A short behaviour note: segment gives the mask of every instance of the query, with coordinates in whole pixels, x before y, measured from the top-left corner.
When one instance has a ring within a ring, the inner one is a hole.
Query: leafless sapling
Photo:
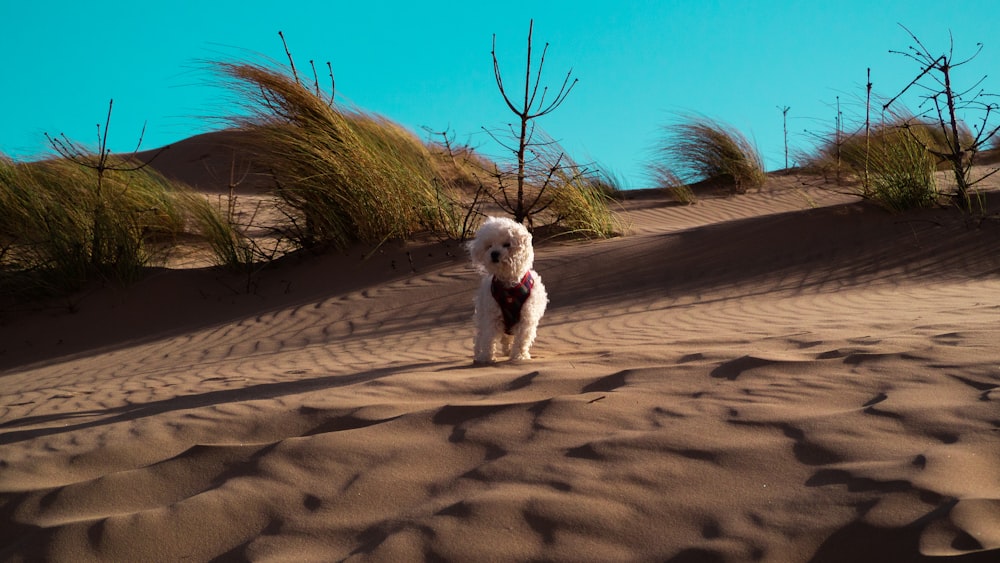
[[[923,144],[927,150],[950,165],[956,181],[956,195],[961,201],[965,208],[971,210],[972,206],[970,191],[977,183],[1000,170],[995,169],[978,178],[972,179],[972,169],[976,155],[1000,130],[1000,125],[990,125],[990,119],[1000,107],[997,103],[985,101],[997,96],[985,93],[980,87],[986,76],[965,90],[956,90],[952,81],[952,71],[974,60],[982,52],[983,44],[977,42],[977,48],[972,55],[956,62],[954,54],[954,40],[950,34],[948,51],[936,57],[907,27],[900,25],[915,42],[905,51],[889,51],[911,59],[920,65],[921,71],[910,83],[884,105],[886,109],[914,86],[923,90],[921,107],[928,106],[922,115],[930,114],[940,128],[944,138],[944,149]],[[974,125],[974,135],[962,135],[962,121],[959,114],[971,111],[981,112],[981,117]]]
[[[106,194],[102,193],[105,176],[109,172],[136,172],[146,167],[169,146],[162,147],[148,160],[140,161],[137,157],[145,132],[144,124],[135,149],[130,157],[112,159],[112,154],[107,145],[113,105],[111,98],[103,130],[97,123],[97,133],[98,147],[96,155],[70,139],[64,134],[52,136],[45,132],[46,138],[56,153],[67,160],[83,167],[94,170],[96,175],[95,190],[95,207],[92,211],[92,234],[90,261],[92,266],[99,269],[111,258],[104,255],[106,249],[105,216]]]
[[[533,19],[529,25],[523,99],[514,100],[509,94],[502,77],[496,51],[496,37],[494,33],[491,53],[497,86],[507,106],[517,117],[516,129],[512,123],[510,132],[511,140],[503,139],[488,131],[495,141],[516,155],[516,170],[514,177],[516,184],[516,196],[512,201],[506,189],[506,174],[496,173],[499,182],[500,197],[494,199],[500,206],[513,215],[514,221],[523,222],[543,206],[542,195],[562,165],[562,155],[543,159],[540,174],[541,185],[530,195],[526,190],[531,174],[532,164],[537,162],[539,154],[544,152],[544,147],[550,144],[549,140],[535,141],[535,120],[556,110],[565,100],[578,81],[572,78],[572,69],[568,71],[559,89],[551,99],[546,100],[549,89],[540,85],[548,44],[543,48],[536,70],[532,68],[532,47]]]

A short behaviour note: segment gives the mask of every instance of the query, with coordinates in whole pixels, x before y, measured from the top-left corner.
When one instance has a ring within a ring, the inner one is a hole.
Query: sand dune
[[[453,560],[652,561],[1000,561],[1000,224],[992,220],[973,225],[957,212],[942,209],[896,216],[832,191],[780,177],[764,191],[681,207],[654,193],[622,203],[630,236],[602,242],[542,242],[535,254],[552,299],[531,362],[472,367],[470,321],[475,276],[458,246],[435,243],[390,247],[363,262],[359,253],[288,263],[262,274],[250,294],[240,290],[245,280],[208,271],[164,271],[125,291],[96,290],[72,301],[73,310],[21,314],[0,326],[4,349],[0,359],[0,560],[225,561]]]

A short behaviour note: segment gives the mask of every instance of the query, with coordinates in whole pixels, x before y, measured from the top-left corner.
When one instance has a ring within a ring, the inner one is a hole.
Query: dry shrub
[[[580,165],[572,159],[558,142],[540,131],[536,131],[537,141],[524,165],[526,181],[520,189],[508,182],[513,172],[496,169],[497,188],[490,196],[502,210],[512,214],[519,204],[533,211],[526,218],[531,225],[552,227],[556,231],[584,236],[590,238],[608,238],[618,235],[621,231],[610,208],[620,189],[616,178],[595,167]]]

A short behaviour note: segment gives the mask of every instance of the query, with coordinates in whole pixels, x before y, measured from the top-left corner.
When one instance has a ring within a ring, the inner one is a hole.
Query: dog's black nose
[[[493,263],[498,263],[500,260],[500,252],[498,251],[492,251],[490,256]]]

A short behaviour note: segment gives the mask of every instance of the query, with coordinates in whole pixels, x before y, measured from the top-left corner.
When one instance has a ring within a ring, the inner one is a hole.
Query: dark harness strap
[[[519,322],[522,308],[530,295],[534,282],[530,272],[526,272],[524,276],[518,284],[512,287],[508,287],[494,277],[491,286],[492,295],[497,302],[502,313],[506,334],[512,334],[514,326]]]

